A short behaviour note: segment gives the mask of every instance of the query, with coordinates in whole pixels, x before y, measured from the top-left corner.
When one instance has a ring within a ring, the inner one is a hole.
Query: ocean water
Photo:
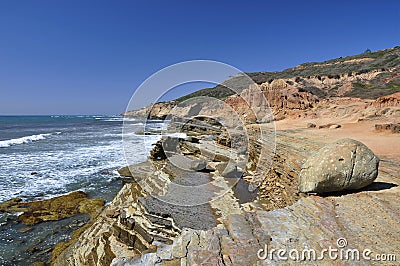
[[[0,201],[4,201],[14,197],[20,197],[26,200],[49,198],[80,189],[92,196],[108,197],[110,188],[109,184],[119,176],[115,170],[127,164],[122,143],[122,132],[123,118],[114,116],[2,116],[0,120]],[[145,136],[133,134],[143,128],[143,122],[128,119],[132,133],[129,137],[132,139],[130,149],[135,152],[135,156],[129,159],[129,162],[140,162],[145,160],[152,143],[160,137],[152,135]],[[160,123],[149,123],[155,128],[160,127]],[[143,146],[143,137],[149,145]],[[32,175],[33,171],[38,174]]]
[[[48,198],[79,190],[86,192],[91,197],[100,197],[110,202],[122,186],[122,182],[116,170],[127,164],[122,139],[123,118],[118,116],[0,116],[0,201],[5,201],[18,196],[24,200],[35,200]],[[57,229],[57,234],[53,234],[50,238],[46,236],[41,228],[59,228],[64,222],[49,222],[36,226],[30,231],[26,233],[18,233],[20,225],[13,224],[9,214],[0,214],[0,264],[13,265],[22,265],[32,258],[25,250],[37,244],[50,247],[59,240],[68,239],[70,231]],[[146,160],[152,144],[158,140],[161,136],[153,135],[139,135],[134,133],[143,129],[143,122],[134,120],[125,120],[132,132],[127,136],[130,154],[129,163],[138,163]],[[147,128],[160,129],[164,127],[163,123],[155,121],[149,123]],[[82,217],[82,221],[88,218]]]

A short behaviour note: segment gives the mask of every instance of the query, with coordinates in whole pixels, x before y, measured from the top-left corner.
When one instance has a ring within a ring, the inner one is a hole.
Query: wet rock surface
[[[79,191],[57,197],[43,200],[25,202],[18,198],[14,198],[0,204],[0,213],[4,213],[0,218],[0,231],[9,232],[8,237],[0,239],[0,245],[5,247],[4,252],[0,248],[0,265],[4,262],[13,262],[18,265],[32,263],[45,263],[42,265],[49,265],[53,250],[57,248],[58,243],[69,240],[73,232],[84,226],[91,218],[93,219],[103,210],[104,200],[99,198],[88,198],[87,193]],[[35,241],[27,241],[27,239],[34,239]],[[8,252],[4,253],[6,249]]]
[[[58,220],[69,217],[76,214],[83,213],[90,214],[93,218],[102,210],[104,204],[104,200],[99,198],[91,199],[93,198],[88,198],[86,193],[79,191],[49,199],[37,201],[24,202],[19,198],[15,198],[0,204],[0,212],[5,212],[9,213],[18,212],[24,212],[18,216],[18,220],[27,225],[33,225],[41,222]]]
[[[67,241],[73,232],[89,221],[90,216],[86,214],[79,214],[57,221],[42,222],[28,227],[22,223],[18,222],[17,216],[10,214],[0,217],[0,234],[1,232],[0,244],[0,265],[28,265],[40,262],[44,265],[50,265],[52,255],[52,251],[55,245],[60,241]],[[29,239],[35,239],[35,241],[26,241]]]

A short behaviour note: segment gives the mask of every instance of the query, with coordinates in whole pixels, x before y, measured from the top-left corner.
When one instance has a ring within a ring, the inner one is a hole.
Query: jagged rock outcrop
[[[158,247],[157,251],[144,254],[140,257],[131,257],[115,258],[110,265],[116,266],[129,265],[266,265],[286,265],[303,263],[307,265],[331,265],[335,263],[346,265],[355,261],[368,265],[377,254],[383,254],[387,255],[389,265],[394,265],[400,244],[400,240],[394,236],[399,234],[398,218],[400,214],[400,204],[397,198],[400,192],[399,183],[399,178],[386,172],[385,165],[381,169],[379,178],[380,182],[369,190],[343,196],[331,196],[327,197],[311,196],[303,198],[291,206],[271,211],[257,210],[230,215],[224,222],[217,227],[209,230],[199,230],[185,229],[171,245],[162,245]],[[331,259],[327,253],[322,257],[323,250],[331,248],[348,254],[347,259]],[[385,182],[397,182],[381,191],[380,184]],[[282,255],[288,259],[279,259],[277,252],[278,248],[287,251]],[[362,255],[365,249],[372,250],[365,259]],[[289,257],[289,250],[298,250],[298,257],[295,252]]]
[[[227,98],[226,103],[234,109],[247,123],[262,122],[266,122],[274,120],[279,120],[286,111],[299,110],[303,110],[311,108],[319,101],[318,97],[308,92],[302,91],[295,87],[289,85],[283,80],[274,80],[271,84],[267,83],[261,84],[257,89],[252,87],[248,89],[243,90],[240,95],[234,95]]]
[[[176,106],[176,102],[172,101],[167,101],[169,102],[159,102],[145,107],[138,110],[132,110],[125,112],[121,115],[134,118],[141,119],[145,119],[162,120],[166,118],[170,113],[172,109]]]
[[[312,137],[311,132],[317,131],[322,132],[330,129],[313,129],[280,131],[276,132],[276,142],[267,142],[260,135],[263,128],[269,139],[275,139],[273,123],[263,123],[246,115],[245,105],[238,105],[237,110],[247,121],[259,123],[235,127],[233,133],[245,131],[247,135],[229,134],[218,120],[200,116],[213,111],[213,106],[200,110],[196,102],[182,108],[184,114],[195,109],[199,119],[177,120],[177,125],[183,132],[195,135],[195,139],[170,138],[164,147],[161,141],[156,144],[147,162],[120,170],[121,174],[132,177],[132,183],[126,185],[95,221],[59,255],[54,256],[54,265],[152,265],[157,264],[166,265],[223,264],[228,265],[281,264],[276,260],[257,258],[257,252],[267,244],[272,248],[302,248],[306,244],[319,252],[330,245],[334,246],[338,237],[345,237],[354,248],[371,247],[378,252],[393,252],[399,245],[398,239],[383,238],[373,242],[375,229],[388,234],[399,234],[398,221],[400,207],[396,199],[400,192],[396,165],[386,172],[381,167],[377,181],[361,191],[340,197],[331,196],[327,197],[307,196],[298,191],[301,170],[308,158],[325,145],[326,137]],[[295,101],[288,104],[283,92],[292,90],[292,85],[282,81],[272,82],[266,89],[271,91],[270,97],[281,97],[283,104],[276,110],[285,116],[294,117],[298,116],[340,118],[355,121],[360,118],[374,119],[385,116],[395,117],[396,112],[388,111],[372,105],[374,101],[349,98],[326,99],[318,102],[312,94],[300,91]],[[321,163],[326,156],[346,155],[343,161],[350,162],[351,174],[344,168],[346,177],[354,177],[359,169],[352,155],[360,156],[358,147],[356,153],[351,149],[347,152],[336,150],[322,154]],[[206,185],[200,190],[180,191],[174,183],[184,187],[196,184]],[[263,146],[275,153],[268,159],[258,160]],[[181,206],[193,202],[200,194],[208,202],[199,206]],[[238,149],[233,155],[230,150],[232,143],[246,143],[244,150]],[[249,93],[246,99],[262,108],[264,103]],[[234,97],[230,97],[225,101],[233,105],[243,102]],[[376,157],[371,157],[372,164],[363,163],[364,171],[376,163]],[[391,229],[376,220],[375,215],[381,216]],[[201,167],[189,168],[193,160],[200,162]],[[171,146],[168,152],[169,162],[163,148]],[[323,165],[318,168],[324,172],[330,170]],[[177,200],[179,204],[169,204],[170,199]],[[250,160],[242,163],[247,154]],[[263,117],[268,121],[271,117],[267,115]],[[370,177],[376,174],[372,168]],[[227,114],[216,112],[220,117]],[[332,261],[322,261],[327,265]],[[363,155],[361,160],[369,159]],[[370,211],[367,206],[374,206]]]
[[[174,223],[171,217],[149,212],[139,200],[146,195],[139,184],[134,181],[125,185],[120,191],[114,199],[88,228],[63,251],[59,254],[53,254],[53,265],[109,265],[114,257],[135,256],[146,250],[150,250],[156,248],[151,244],[155,241],[167,243],[172,243],[171,240],[179,234],[180,230]],[[138,175],[151,171],[156,172],[149,164],[141,164],[132,167],[136,167],[134,173]]]
[[[322,193],[346,190],[353,190],[362,188],[372,183],[376,178],[378,174],[378,170],[379,160],[372,151],[361,142],[350,139],[342,139],[325,146],[307,160],[303,165],[300,173],[299,188],[300,192],[309,192]]]
[[[373,106],[380,108],[391,107],[400,107],[400,92],[398,92],[393,94],[381,97],[375,100],[375,101],[373,104]]]
[[[278,110],[293,109],[297,109],[302,110],[312,108],[315,104],[319,102],[318,97],[308,92],[300,91],[300,89],[293,87],[289,87],[281,90],[268,89],[264,91],[264,94],[269,103],[271,107]]]
[[[395,133],[400,133],[400,123],[388,123],[386,124],[375,124],[375,130],[379,131]]]
[[[158,159],[135,165],[129,166],[129,171],[133,178],[132,182],[125,185],[114,199],[99,216],[94,223],[81,234],[78,238],[73,240],[61,254],[55,254],[53,260],[55,265],[108,265],[113,258],[127,256],[131,257],[138,256],[144,251],[149,252],[157,247],[153,245],[162,243],[169,244],[178,236],[183,228],[208,229],[217,226],[217,220],[239,210],[237,200],[234,196],[234,192],[229,190],[228,183],[218,176],[213,177],[209,171],[203,171],[205,159],[190,159],[200,163],[193,172],[184,169],[185,163],[189,158],[173,154],[171,158],[171,163]],[[195,188],[191,193],[174,189],[169,186],[172,182],[168,179],[172,173],[175,184],[189,186],[211,183],[204,187]],[[190,203],[197,196],[213,197],[218,191],[226,191],[213,200],[206,198],[207,202],[201,202],[196,205]],[[202,145],[197,142],[188,142],[187,145]],[[171,199],[179,202],[179,204],[170,203]],[[189,163],[189,169],[193,167]],[[183,166],[179,167],[183,161]]]
[[[282,208],[286,206],[291,205],[297,201],[301,196],[298,192],[299,174],[304,163],[310,155],[324,145],[324,144],[318,141],[311,141],[303,137],[300,137],[294,134],[289,134],[285,132],[277,132],[276,141],[276,149],[272,161],[269,166],[269,169],[264,170],[264,177],[258,188],[259,193],[258,194],[259,202],[262,206],[264,210],[272,210],[278,208]],[[256,142],[251,145],[255,145],[255,150],[260,150],[258,146],[263,144]],[[252,179],[252,171],[248,171]]]
[[[199,218],[200,211],[204,216],[208,207],[196,210],[193,206],[188,209],[168,205],[146,195],[146,191],[154,188],[168,197],[168,180],[162,179],[160,175],[147,180],[144,176],[161,171],[175,174],[178,183],[200,180],[206,176],[216,178],[212,184],[226,185],[230,178],[225,179],[219,176],[228,168],[228,163],[223,160],[215,160],[215,154],[219,153],[219,158],[229,157],[229,147],[216,145],[204,139],[199,142],[183,142],[188,149],[196,149],[205,160],[214,159],[210,163],[215,169],[215,174],[199,172],[198,176],[183,175],[171,165],[158,160],[156,169],[148,162],[133,167],[130,171],[136,180],[146,179],[149,186],[140,186],[135,182],[126,185],[98,218],[92,226],[54,260],[56,265],[154,265],[182,265],[217,264],[234,265],[276,264],[283,263],[275,259],[259,259],[256,254],[267,245],[270,249],[295,248],[302,250],[305,244],[319,252],[330,246],[336,247],[336,240],[341,237],[346,238],[350,248],[370,248],[376,252],[395,253],[400,244],[397,238],[389,237],[376,238],[376,230],[387,236],[400,233],[397,218],[400,214],[400,205],[396,199],[400,192],[397,186],[400,181],[395,175],[400,166],[383,163],[377,181],[364,191],[339,197],[332,196],[323,198],[315,196],[304,197],[297,192],[298,179],[302,166],[312,152],[316,151],[325,144],[318,138],[305,137],[304,132],[281,131],[277,135],[276,155],[273,159],[271,170],[266,172],[255,199],[241,203],[238,198],[242,192],[238,186],[234,186],[219,198],[212,201],[209,205],[214,212],[216,219],[212,221],[211,216]],[[255,160],[261,144],[256,137],[261,124],[248,126],[251,141],[250,159]],[[253,168],[251,163],[244,170],[245,179],[251,183]],[[194,229],[198,223],[208,227]],[[328,265],[331,260],[317,261]],[[385,223],[377,222],[376,216],[380,217]],[[186,196],[186,201],[191,199],[194,195]],[[212,191],[217,187],[211,187]]]

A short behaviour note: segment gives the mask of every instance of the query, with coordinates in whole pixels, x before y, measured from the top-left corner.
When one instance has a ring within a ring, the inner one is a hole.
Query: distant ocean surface
[[[81,190],[93,197],[101,197],[110,202],[120,188],[110,185],[118,176],[116,169],[127,164],[122,145],[122,132],[123,118],[118,116],[0,116],[0,202],[16,197],[20,197],[24,200],[32,200],[52,197],[74,191]],[[134,161],[140,162],[145,160],[151,147],[151,143],[156,141],[160,136],[151,136],[137,135],[132,132],[130,149],[135,151]],[[131,129],[143,130],[143,122],[128,119]],[[150,125],[155,128],[162,128],[164,124],[155,122]],[[143,148],[143,138],[147,140],[148,146]]]

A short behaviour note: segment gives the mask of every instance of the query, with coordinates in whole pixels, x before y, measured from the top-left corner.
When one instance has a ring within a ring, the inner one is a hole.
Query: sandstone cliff
[[[286,114],[292,110],[303,110],[315,108],[320,101],[324,102],[333,98],[343,98],[348,99],[349,97],[360,99],[376,98],[381,96],[374,105],[378,107],[391,106],[398,106],[398,93],[394,93],[400,89],[400,76],[396,67],[389,69],[375,69],[353,73],[353,72],[334,75],[317,75],[313,76],[272,79],[256,85],[262,91],[267,102],[262,104],[269,106],[272,109],[276,119],[282,119]],[[196,94],[191,98],[185,98],[185,103],[183,104],[179,101],[164,102],[154,104],[136,111],[130,111],[123,113],[124,116],[144,119],[148,118],[153,119],[164,119],[169,115],[190,116],[196,109],[199,114],[206,115],[212,114],[214,104],[210,104],[210,101],[202,103],[195,103]],[[240,94],[234,94],[224,98],[224,101],[238,112],[247,116],[246,120],[254,122],[254,110],[250,110],[250,106],[261,107],[260,97],[255,97],[254,88],[243,88]],[[382,84],[390,84],[390,88],[380,88]],[[381,80],[388,75],[393,78]],[[213,91],[209,88],[211,95]],[[390,94],[394,94],[391,96],[386,96]]]

